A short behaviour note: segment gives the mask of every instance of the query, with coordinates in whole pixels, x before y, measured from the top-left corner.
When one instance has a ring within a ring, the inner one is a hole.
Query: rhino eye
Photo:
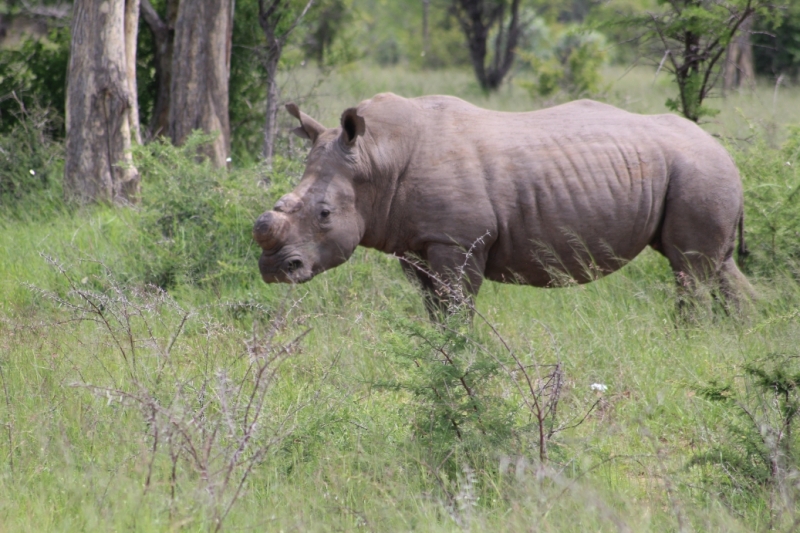
[[[323,209],[320,213],[321,218],[326,219],[330,215],[330,211],[326,209]]]

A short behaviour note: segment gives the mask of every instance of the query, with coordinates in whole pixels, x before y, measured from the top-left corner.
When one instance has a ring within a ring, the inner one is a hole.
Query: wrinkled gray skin
[[[429,268],[428,274],[401,260],[407,275],[420,281],[431,313],[448,302],[442,283],[460,274],[469,293],[476,294],[483,279],[545,287],[591,281],[619,269],[649,245],[667,257],[681,288],[696,288],[698,281],[719,282],[725,296],[734,296],[748,284],[733,260],[737,227],[741,230],[743,211],[742,184],[731,157],[710,135],[688,120],[672,115],[642,116],[587,99],[528,113],[504,113],[481,109],[451,96],[430,96],[407,99],[386,92],[345,111],[339,128],[326,128],[289,103],[286,109],[302,123],[295,133],[313,142],[300,185],[255,221],[254,237],[263,250],[258,266],[265,282],[301,283],[347,260],[358,244],[402,257],[419,257]]]

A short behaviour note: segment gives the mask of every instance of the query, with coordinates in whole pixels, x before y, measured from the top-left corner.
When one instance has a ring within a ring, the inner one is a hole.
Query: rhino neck
[[[359,191],[358,209],[364,222],[364,232],[359,245],[380,250],[387,253],[399,253],[409,249],[404,242],[404,231],[407,217],[403,210],[406,203],[403,184],[407,176],[416,148],[420,141],[415,122],[409,120],[404,123],[383,123],[380,133],[367,136],[363,145],[364,160],[368,162],[368,174],[362,182],[356,186]]]
[[[372,177],[362,188],[362,200],[357,208],[364,222],[364,231],[360,242],[361,246],[377,249],[386,253],[397,253],[400,222],[403,218],[400,212],[402,208],[397,196],[403,177],[403,173],[398,171],[382,173],[374,173]]]

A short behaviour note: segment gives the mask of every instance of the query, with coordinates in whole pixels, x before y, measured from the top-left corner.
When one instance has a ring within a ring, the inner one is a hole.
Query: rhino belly
[[[655,237],[662,219],[667,183],[667,170],[663,157],[647,157],[632,147],[620,149],[618,143],[612,151],[585,151],[571,156],[539,158],[543,163],[531,162],[532,170],[516,168],[508,180],[514,184],[507,193],[496,195],[495,207],[499,221],[497,239],[488,254],[485,274],[488,279],[546,287],[589,282],[617,270],[638,255]]]

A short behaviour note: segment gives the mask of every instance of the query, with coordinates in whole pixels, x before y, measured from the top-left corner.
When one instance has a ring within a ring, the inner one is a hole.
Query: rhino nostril
[[[291,273],[299,269],[303,266],[302,261],[298,260],[291,260],[293,261],[289,261],[286,265],[286,269],[287,273]]]

